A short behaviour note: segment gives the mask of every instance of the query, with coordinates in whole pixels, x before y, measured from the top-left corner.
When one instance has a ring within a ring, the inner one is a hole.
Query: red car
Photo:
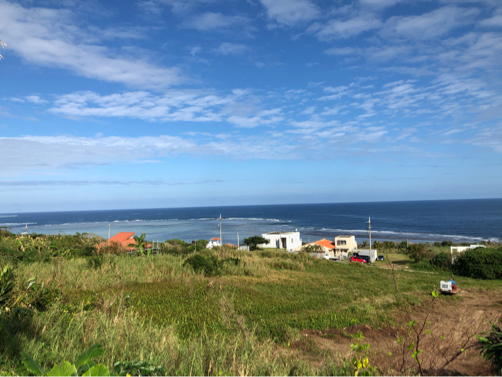
[[[366,263],[365,264],[368,262],[364,259],[359,257],[354,256],[353,255],[350,259],[351,263],[352,262]]]

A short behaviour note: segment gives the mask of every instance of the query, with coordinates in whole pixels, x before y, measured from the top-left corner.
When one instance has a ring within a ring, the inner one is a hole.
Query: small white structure
[[[357,243],[354,235],[341,235],[334,238],[334,242],[337,252],[343,253],[347,253],[353,251],[358,248],[357,247]]]
[[[285,249],[289,251],[299,251],[302,246],[302,242],[299,232],[270,232],[268,233],[262,234],[262,237],[269,240],[269,244],[265,244],[257,245],[261,248],[272,248]]]
[[[206,247],[208,249],[210,249],[214,247],[220,247],[221,245],[220,238],[212,238],[209,242]]]
[[[483,248],[487,247],[483,245],[479,245],[475,244],[476,245],[464,246],[451,246],[451,254],[454,254],[463,252],[467,250],[475,249],[481,247]]]
[[[352,253],[362,256],[368,256],[370,259],[370,263],[372,263],[376,260],[377,256],[377,250],[375,249],[370,249],[372,250],[366,249],[356,249],[352,251],[354,252]]]

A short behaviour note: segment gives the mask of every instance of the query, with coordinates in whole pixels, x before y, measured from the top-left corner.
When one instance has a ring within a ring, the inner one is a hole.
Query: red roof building
[[[108,240],[107,242],[103,242],[98,246],[101,247],[105,246],[113,242],[118,244],[124,247],[126,251],[127,250],[130,251],[136,249],[135,244],[136,246],[136,242],[133,237],[135,234],[135,232],[119,232]],[[152,247],[151,243],[144,246],[147,249]]]

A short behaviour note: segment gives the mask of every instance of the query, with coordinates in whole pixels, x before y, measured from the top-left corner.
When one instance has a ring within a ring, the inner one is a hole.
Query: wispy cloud
[[[148,62],[144,57],[120,54],[115,53],[102,45],[89,43],[88,40],[91,36],[88,31],[79,28],[75,22],[73,14],[68,10],[41,8],[25,8],[21,5],[2,1],[0,5],[0,35],[9,41],[10,49],[25,61],[36,65],[67,69],[80,76],[109,82],[120,83],[128,86],[152,89],[160,89],[181,83],[186,80],[179,69],[175,67],[162,67]],[[100,33],[92,36],[94,40],[99,39]],[[120,37],[119,33],[115,33],[114,37]]]
[[[316,19],[320,16],[320,10],[314,3],[308,0],[259,0],[265,8],[269,19],[277,24],[291,27],[300,24]]]
[[[215,31],[227,30],[238,26],[241,27],[249,22],[248,18],[242,16],[234,15],[236,16],[227,15],[217,12],[206,12],[191,17],[183,22],[183,27],[188,28],[195,29],[201,31],[210,31],[217,30]]]
[[[219,48],[214,49],[215,52],[222,55],[241,55],[249,51],[250,51],[250,49],[247,45],[241,44],[231,43],[225,42],[220,44]]]

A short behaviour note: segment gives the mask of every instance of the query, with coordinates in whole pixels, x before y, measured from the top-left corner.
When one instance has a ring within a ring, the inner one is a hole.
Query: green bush
[[[184,261],[184,266],[189,265],[193,268],[195,272],[199,273],[202,272],[206,276],[214,276],[222,274],[220,270],[223,263],[215,256],[205,257],[199,254],[195,254]]]
[[[459,275],[473,278],[494,280],[497,279],[502,279],[502,249],[476,248],[477,249],[468,250],[459,255],[452,266],[455,273]]]
[[[431,252],[426,244],[410,244],[408,248],[407,252],[409,256],[415,260],[415,262],[419,262],[425,259],[430,259],[431,257]]]
[[[448,254],[444,252],[441,252],[437,254],[432,258],[430,263],[436,267],[443,270],[450,270],[451,268],[451,255]]]
[[[87,259],[87,265],[89,268],[96,269],[96,270],[101,268],[103,264],[104,259],[102,255],[95,255],[97,256],[92,256]]]

